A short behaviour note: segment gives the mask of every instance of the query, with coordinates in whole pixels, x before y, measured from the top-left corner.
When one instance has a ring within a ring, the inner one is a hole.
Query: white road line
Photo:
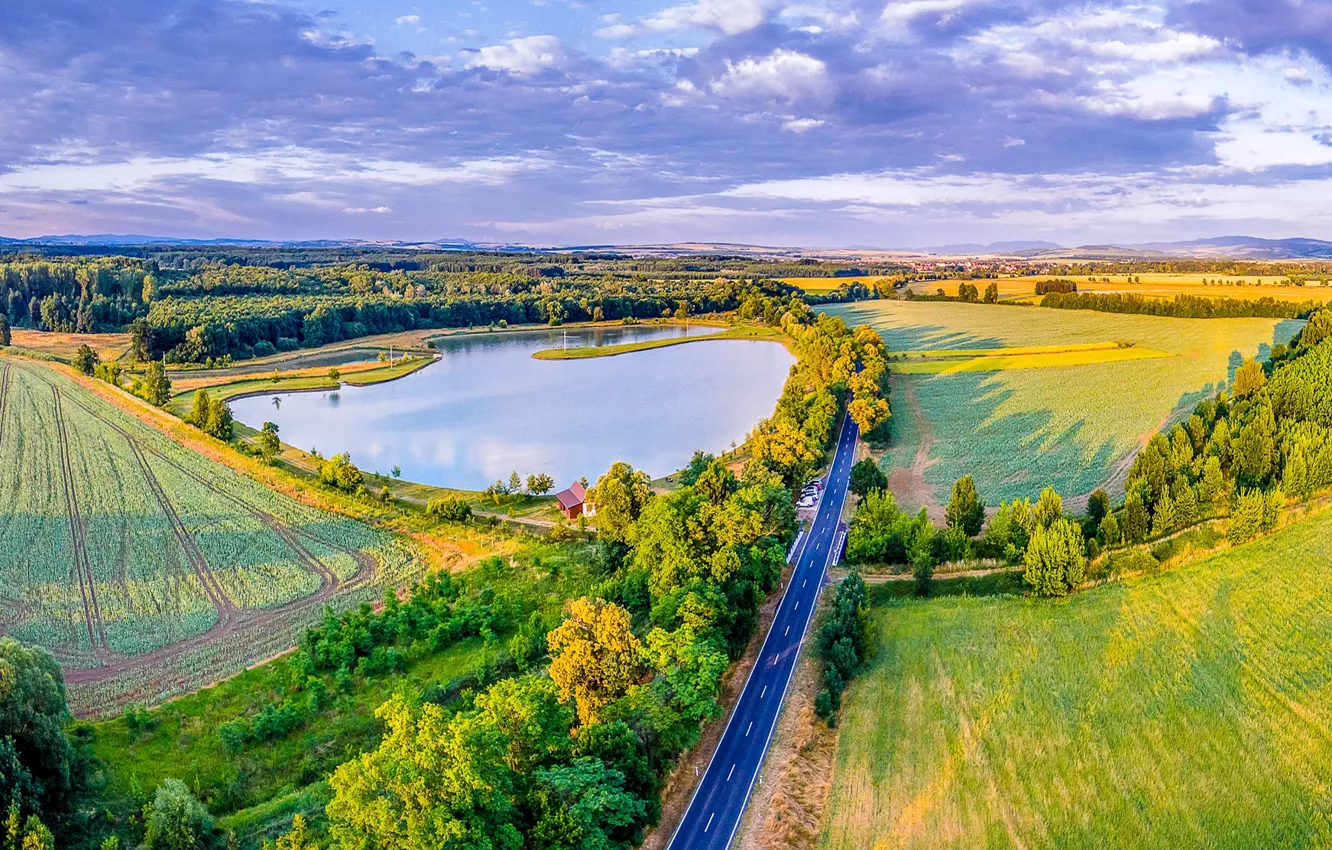
[[[767,686],[764,686],[760,695],[759,699],[762,700],[766,694]]]
[[[707,832],[715,816],[715,811],[710,816],[706,825],[703,831],[705,833]]]
[[[746,738],[749,734],[752,729],[753,723],[752,720],[746,730],[745,736]]]
[[[793,611],[798,611],[799,604],[799,600],[797,600],[794,607]]]
[[[789,635],[789,631],[790,627],[788,624],[784,632],[784,637]]]
[[[807,579],[806,579],[802,581],[802,590],[807,584]]]
[[[727,776],[726,781],[729,782],[734,772],[736,764],[733,764]]]

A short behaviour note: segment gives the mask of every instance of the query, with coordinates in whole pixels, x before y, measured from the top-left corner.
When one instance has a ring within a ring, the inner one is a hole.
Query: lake
[[[533,360],[531,353],[564,344],[565,330],[542,330],[444,336],[435,340],[442,359],[405,378],[362,388],[346,386],[337,392],[281,393],[233,400],[234,418],[256,429],[268,420],[278,424],[283,442],[328,456],[346,450],[364,471],[386,473],[399,464],[404,479],[445,487],[479,490],[517,470],[522,477],[542,471],[553,476],[560,490],[584,475],[592,483],[615,461],[624,460],[658,478],[684,466],[696,449],[719,453],[742,441],[759,419],[771,415],[794,358],[782,345],[764,341],[714,340],[606,357],[564,361]],[[685,335],[684,327],[624,327],[568,330],[568,347],[609,345]],[[716,331],[693,327],[690,336]]]

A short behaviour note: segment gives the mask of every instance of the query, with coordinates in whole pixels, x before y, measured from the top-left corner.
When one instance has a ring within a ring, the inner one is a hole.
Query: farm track
[[[0,439],[3,439],[5,420],[5,416],[9,394],[10,376],[11,367],[7,362],[0,367]]]
[[[90,644],[95,653],[108,648],[99,605],[96,594],[95,580],[87,553],[86,530],[79,508],[69,450],[69,438],[62,411],[61,396],[57,388],[51,384],[54,402],[54,408],[62,481],[65,492],[67,512],[74,551],[74,567],[78,582]]]

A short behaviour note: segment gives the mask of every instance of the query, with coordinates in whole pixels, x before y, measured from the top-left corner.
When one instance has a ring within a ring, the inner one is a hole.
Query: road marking
[[[807,579],[806,579],[802,581],[802,590],[807,584]]]
[[[707,832],[715,816],[715,811],[710,816],[706,825],[705,824],[704,833]]]
[[[767,686],[764,686],[760,695],[759,699],[761,700],[765,697],[767,688]]]
[[[784,637],[789,635],[789,631],[790,627],[788,624],[784,632]]]
[[[797,600],[794,607],[793,611],[798,611],[799,604],[799,600]]]
[[[748,737],[752,728],[753,723],[752,720],[746,730],[745,737]]]
[[[728,773],[726,781],[729,782],[732,776],[735,769],[735,765],[734,763]]]

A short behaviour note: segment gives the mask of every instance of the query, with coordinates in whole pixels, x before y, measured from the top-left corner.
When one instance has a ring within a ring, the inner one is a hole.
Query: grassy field
[[[90,334],[56,333],[14,328],[12,332],[12,345],[17,348],[67,361],[71,359],[81,345],[87,344],[104,360],[118,360],[129,348],[130,338],[128,333]]]
[[[1060,367],[1171,357],[1171,353],[1138,346],[1124,346],[1114,343],[1093,343],[1084,345],[1064,346],[1028,346],[982,350],[977,353],[961,349],[921,352],[919,356],[911,355],[889,363],[890,370],[902,374],[954,374],[960,372],[982,372],[1021,369]]]
[[[960,475],[972,473],[986,502],[1035,495],[1049,483],[1069,499],[1116,480],[1140,442],[1226,382],[1243,357],[1265,356],[1271,345],[1289,339],[1301,323],[1268,319],[1197,320],[970,304],[876,301],[825,307],[852,324],[867,323],[879,330],[894,353],[908,352],[906,359],[893,361],[894,370],[923,366],[927,374],[894,374],[894,437],[885,462],[896,493],[910,506],[939,504]],[[1114,355],[1112,362],[1075,362],[1104,355]],[[948,369],[967,363],[966,351],[977,351],[974,365]],[[1170,355],[1135,359],[1143,352]],[[1011,368],[1016,362],[1044,368]],[[912,353],[941,357],[916,359]],[[994,370],[993,358],[1007,368]]]
[[[1216,848],[1326,847],[1332,818],[1332,652],[1332,514],[1299,522],[1275,535],[1157,576],[1106,585],[1057,601],[1015,597],[878,600],[872,618],[878,651],[868,671],[851,685],[845,698],[833,787],[821,846],[830,850],[927,847]]]
[[[395,537],[364,524],[303,505],[203,457],[96,395],[57,368],[0,356],[0,550],[13,554],[0,563],[0,630],[53,651],[65,666],[75,711],[92,714],[129,701],[151,702],[238,670],[290,645],[293,635],[326,605],[343,606],[380,595],[380,589],[418,576],[424,563]]]
[[[197,375],[188,372],[173,378],[173,395],[170,409],[178,415],[184,415],[190,408],[195,390],[206,389],[214,398],[231,399],[247,395],[312,390],[335,390],[344,383],[354,386],[366,386],[405,377],[435,362],[431,357],[419,356],[396,361],[392,364],[373,362],[345,365],[338,368],[340,379],[336,380],[329,376],[329,367],[311,367],[282,371],[276,369],[277,381],[271,373],[264,377],[245,377],[237,379],[229,375]]]

